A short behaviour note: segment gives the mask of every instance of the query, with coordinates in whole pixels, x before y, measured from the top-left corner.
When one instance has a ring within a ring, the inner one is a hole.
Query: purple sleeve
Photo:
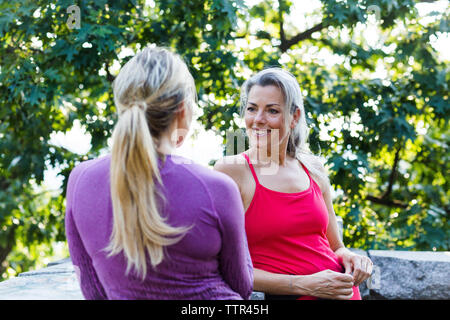
[[[73,200],[76,195],[76,187],[77,179],[80,175],[80,168],[76,168],[72,172],[70,176],[67,190],[65,223],[66,235],[71,259],[80,284],[80,287],[84,297],[89,300],[98,300],[107,299],[106,293],[100,282],[93,266],[91,258],[85,248],[78,232],[73,214],[75,204]]]
[[[233,180],[224,174],[225,183],[219,183],[215,184],[212,196],[218,216],[222,238],[222,246],[219,259],[221,272],[224,279],[234,291],[238,292],[244,299],[249,299],[251,295],[253,287],[253,268],[246,238],[245,227],[244,211],[241,198],[237,186]]]

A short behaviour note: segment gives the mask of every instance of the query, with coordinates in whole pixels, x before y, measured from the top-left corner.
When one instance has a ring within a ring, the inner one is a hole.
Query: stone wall
[[[426,252],[369,250],[368,252],[356,249],[350,249],[359,254],[369,255],[374,264],[374,271],[371,278],[359,286],[363,300],[396,299],[450,299],[450,252]],[[35,271],[25,272],[14,278],[0,282],[0,299],[53,300],[79,300],[83,299],[70,258],[67,258],[50,264],[45,268]],[[257,300],[264,299],[264,293],[253,292],[252,299]]]
[[[369,289],[365,291],[365,299],[450,299],[450,252],[430,252],[398,251],[389,251],[369,250],[368,254],[375,266],[375,271],[372,276],[372,280],[369,284]]]
[[[47,265],[47,267],[39,270],[21,273],[18,276],[2,282],[0,282],[0,299],[23,300],[80,300],[84,299],[79,286],[70,257]]]

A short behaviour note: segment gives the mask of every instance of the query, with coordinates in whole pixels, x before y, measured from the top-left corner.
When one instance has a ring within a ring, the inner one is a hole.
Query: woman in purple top
[[[196,98],[194,81],[185,64],[178,55],[161,48],[146,48],[134,57],[122,68],[113,85],[114,97],[119,117],[113,133],[111,155],[81,163],[71,172],[67,191],[66,232],[71,258],[79,277],[82,293],[86,299],[248,299],[252,292],[253,272],[245,235],[243,206],[237,186],[229,177],[195,164],[182,157],[170,155],[184,140],[192,119],[192,107]]]

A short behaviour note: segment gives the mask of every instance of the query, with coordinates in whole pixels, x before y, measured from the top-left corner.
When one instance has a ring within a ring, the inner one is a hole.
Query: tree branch
[[[322,29],[327,27],[327,25],[322,22],[315,26],[305,31],[300,33],[293,37],[289,39],[281,39],[281,43],[279,47],[282,52],[286,52],[289,48],[301,41],[312,38],[311,37],[312,33],[322,30]]]
[[[406,208],[409,206],[401,201],[393,200],[389,199],[390,194],[391,194],[394,183],[397,176],[397,168],[400,158],[400,153],[403,147],[399,146],[396,151],[392,168],[389,178],[388,187],[384,193],[381,197],[367,196],[366,199],[374,203],[392,207]]]
[[[3,263],[6,259],[9,254],[12,250],[13,246],[15,243],[15,230],[17,229],[17,225],[12,225],[7,231],[6,230],[7,234],[5,237],[6,239],[5,246],[0,246],[0,276],[4,271],[5,267],[4,269]]]
[[[280,32],[280,36],[281,44],[283,44],[286,40],[284,30],[283,9],[282,11],[282,0],[279,0],[279,7],[278,5],[279,14]]]
[[[402,208],[404,209],[408,207],[408,205],[397,200],[393,200],[371,196],[370,195],[365,197],[365,199],[378,204],[387,206],[392,207],[397,207]]]
[[[110,73],[109,68],[109,63],[107,63],[105,64],[106,76],[107,80],[111,83],[114,81],[115,77]]]
[[[398,163],[400,159],[399,154],[400,156],[401,146],[399,146],[395,154],[393,166],[389,177],[389,183],[387,188],[385,192],[381,198],[383,199],[387,199],[391,193],[392,192],[392,188],[395,181],[395,179],[397,175],[397,169]]]
[[[299,33],[293,37],[289,39],[287,39],[285,34],[284,27],[283,15],[282,0],[279,0],[279,13],[280,35],[280,40],[281,42],[279,46],[281,52],[285,52],[294,45],[298,43],[303,40],[310,39],[313,33],[321,30],[329,26],[324,21],[307,30],[303,32]],[[428,3],[433,3],[439,0],[415,0],[419,3],[423,2]]]

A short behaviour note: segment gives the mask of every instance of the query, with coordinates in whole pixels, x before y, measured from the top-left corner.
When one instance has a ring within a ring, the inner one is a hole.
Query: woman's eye
[[[270,109],[269,112],[271,114],[277,114],[280,112],[278,110],[274,109]]]
[[[255,108],[251,106],[249,106],[248,108],[247,106],[247,111],[251,112],[255,111]]]

